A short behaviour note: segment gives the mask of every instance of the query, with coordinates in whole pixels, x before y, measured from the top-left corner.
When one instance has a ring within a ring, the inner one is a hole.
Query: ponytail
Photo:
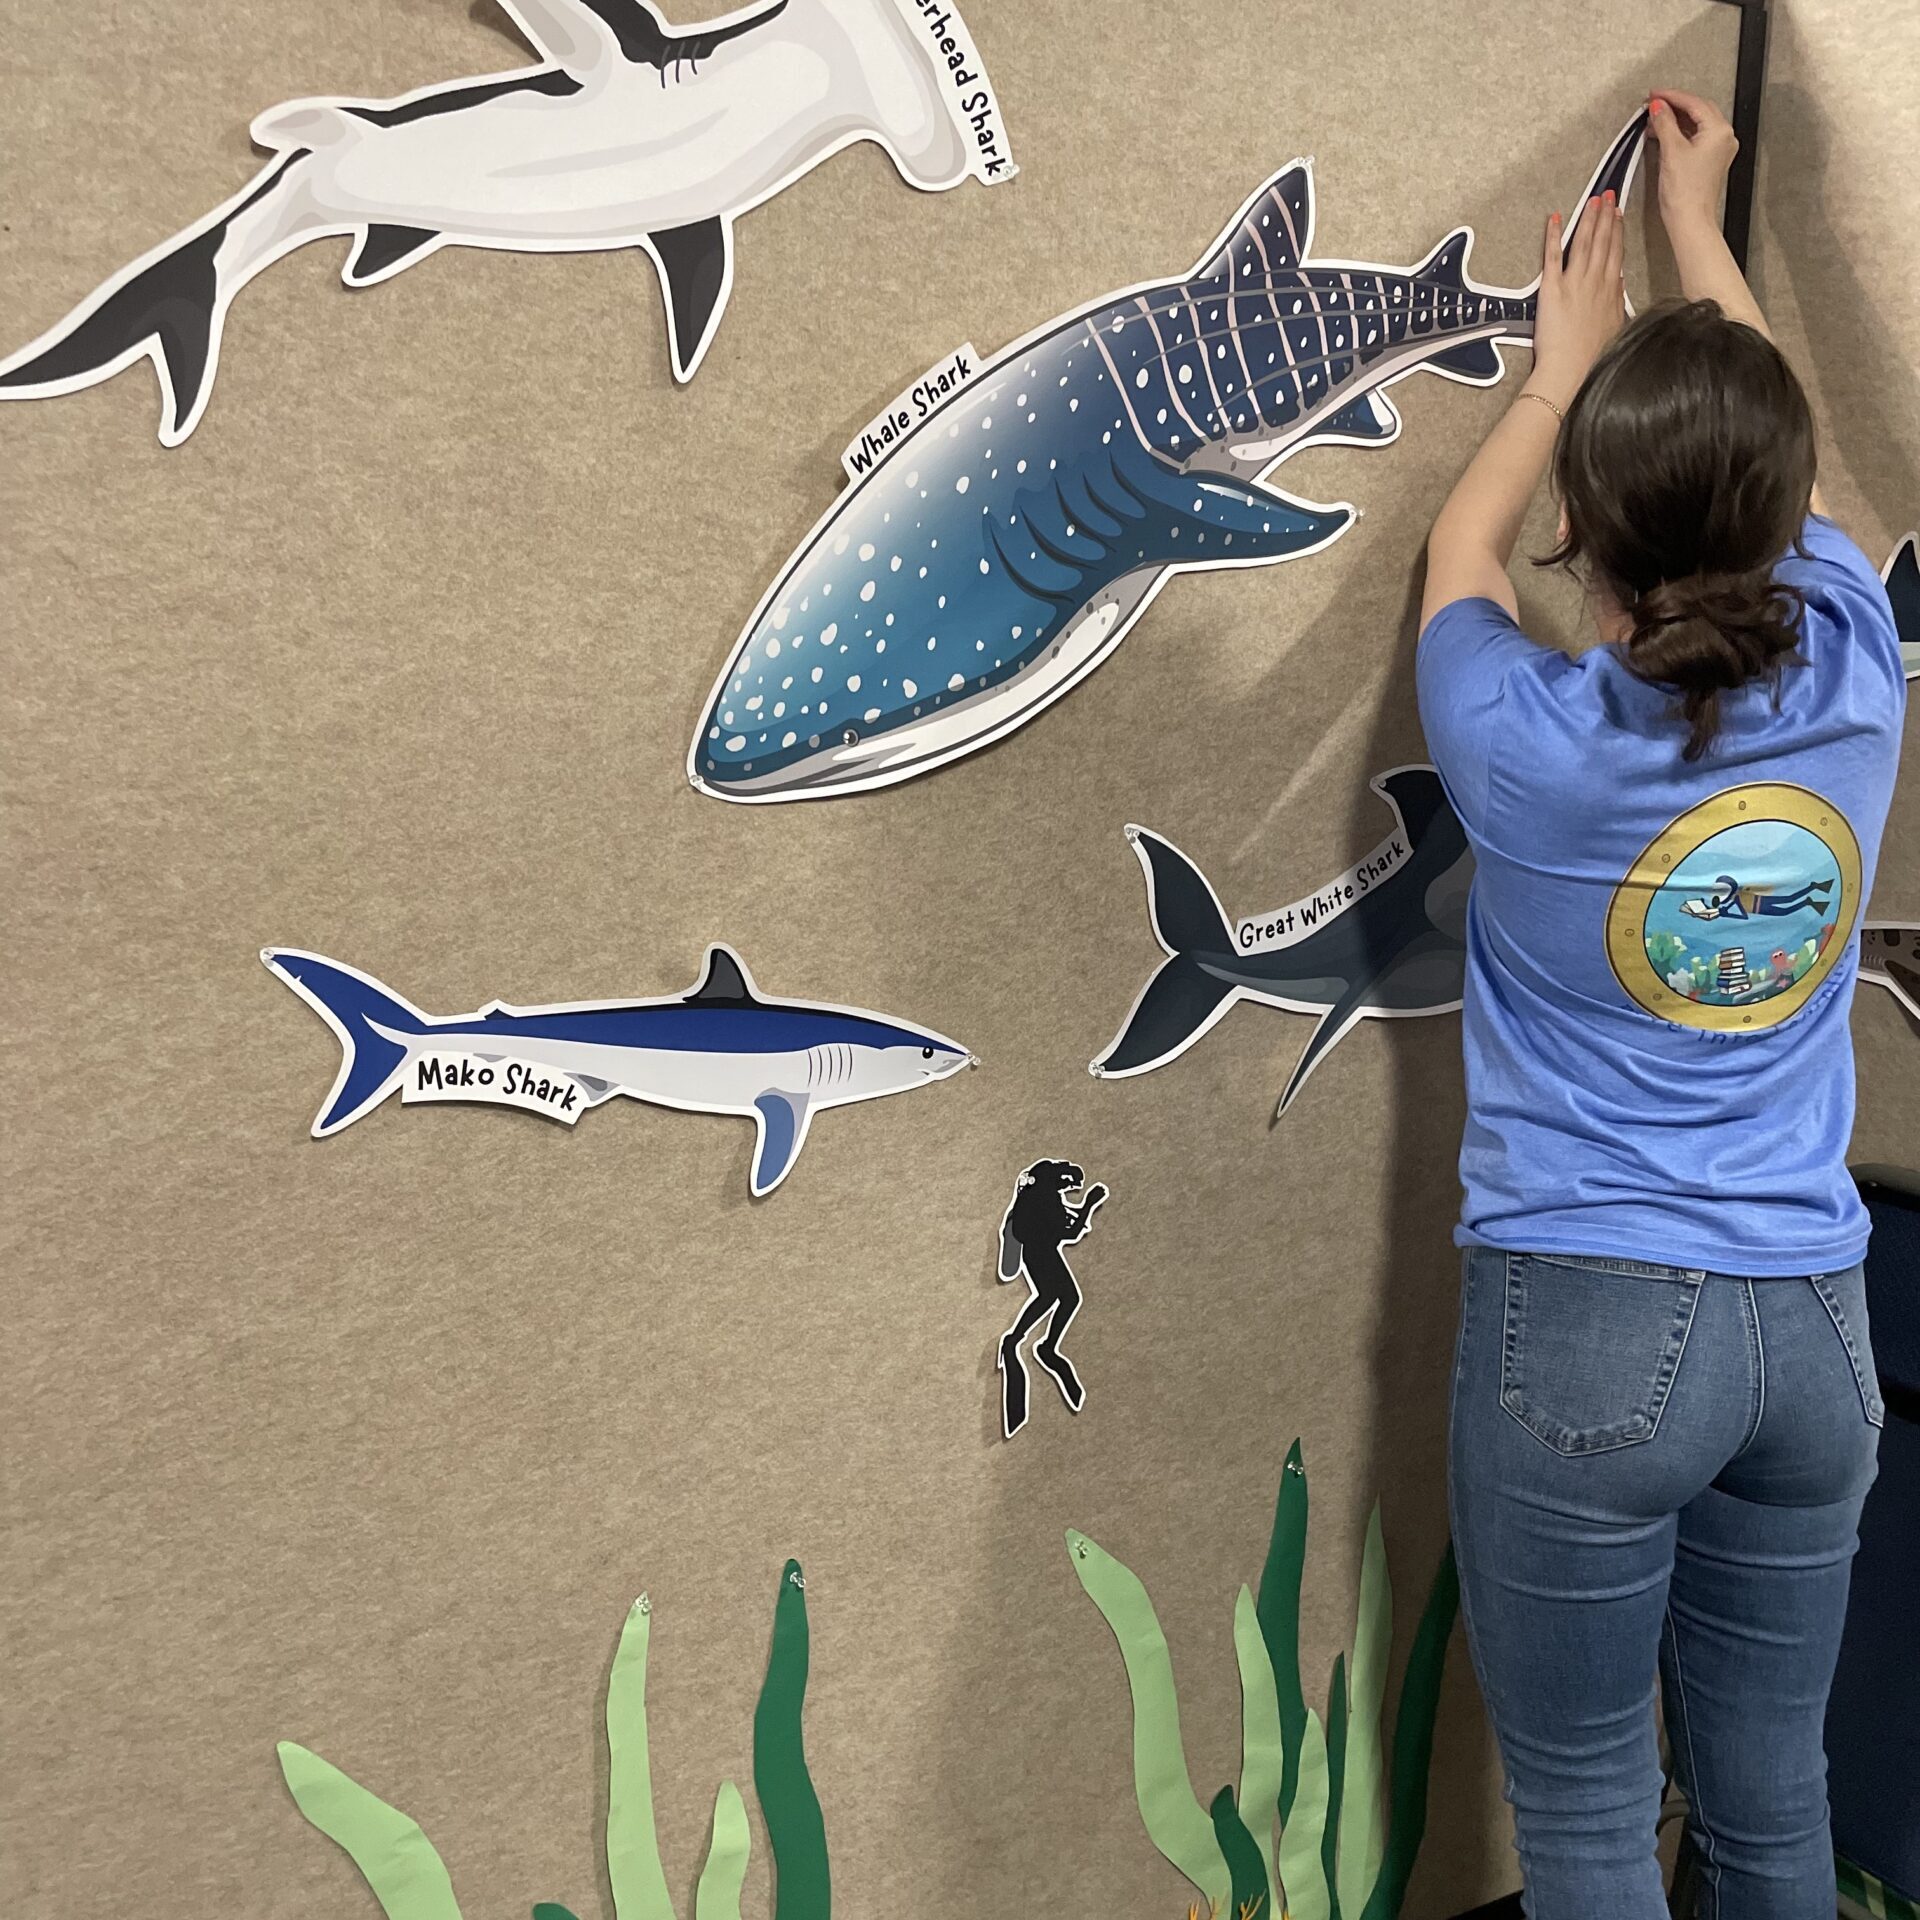
[[[1765,681],[1777,703],[1783,666],[1801,663],[1796,647],[1806,603],[1800,589],[1772,578],[1771,566],[1744,573],[1705,574],[1659,583],[1639,596],[1629,611],[1633,627],[1625,647],[1625,663],[1637,678],[1676,690],[1690,733],[1682,756],[1690,762],[1701,758],[1720,730],[1720,696],[1754,681]]]

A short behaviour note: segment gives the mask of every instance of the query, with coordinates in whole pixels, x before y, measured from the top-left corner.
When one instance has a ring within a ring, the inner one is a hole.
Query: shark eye
[[[931,1060],[934,1056],[935,1049],[931,1046],[924,1046],[921,1051],[923,1059]]]
[[[860,737],[855,727],[849,726],[843,729],[841,736],[842,744],[849,747],[857,743]]]

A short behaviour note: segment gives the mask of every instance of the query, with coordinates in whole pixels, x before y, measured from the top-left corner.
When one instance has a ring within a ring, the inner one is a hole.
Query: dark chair
[[[1920,1899],[1920,1173],[1866,1165],[1853,1172],[1874,1221],[1865,1281],[1872,1343],[1886,1414],[1879,1454],[1879,1475],[1864,1507],[1843,1644],[1830,1701],[1826,1731],[1835,1851],[1909,1900]]]

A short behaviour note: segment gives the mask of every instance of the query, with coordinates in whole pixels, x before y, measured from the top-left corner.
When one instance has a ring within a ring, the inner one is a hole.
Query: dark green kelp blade
[[[1259,1847],[1239,1815],[1232,1787],[1223,1787],[1208,1807],[1214,1829],[1231,1878],[1233,1920],[1245,1915],[1248,1920],[1271,1920],[1266,1869]]]
[[[754,1780],[774,1861],[774,1920],[829,1920],[831,1905],[829,1865],[823,1816],[803,1752],[802,1717],[809,1662],[809,1633],[803,1573],[797,1560],[786,1562],[776,1603],[768,1670],[754,1718]]]
[[[1268,1551],[1259,1586],[1256,1612],[1274,1672],[1283,1743],[1283,1769],[1279,1808],[1282,1821],[1289,1815],[1298,1786],[1299,1754],[1307,1714],[1299,1664],[1299,1625],[1308,1518],[1308,1489],[1299,1439],[1288,1450],[1280,1482]]]
[[[1458,1608],[1459,1588],[1455,1555],[1450,1541],[1437,1571],[1410,1649],[1394,1723],[1387,1839],[1379,1875],[1360,1920],[1395,1920],[1425,1831],[1431,1756],[1446,1654]]]

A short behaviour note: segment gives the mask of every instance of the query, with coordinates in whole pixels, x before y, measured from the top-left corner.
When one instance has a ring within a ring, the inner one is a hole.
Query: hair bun
[[[1719,730],[1718,696],[1755,679],[1766,680],[1776,692],[1782,667],[1795,659],[1799,625],[1805,610],[1800,589],[1775,579],[1770,565],[1741,572],[1705,573],[1658,583],[1638,596],[1631,611],[1632,630],[1626,645],[1626,662],[1637,677],[1678,691],[1690,729],[1687,757],[1696,758]]]

